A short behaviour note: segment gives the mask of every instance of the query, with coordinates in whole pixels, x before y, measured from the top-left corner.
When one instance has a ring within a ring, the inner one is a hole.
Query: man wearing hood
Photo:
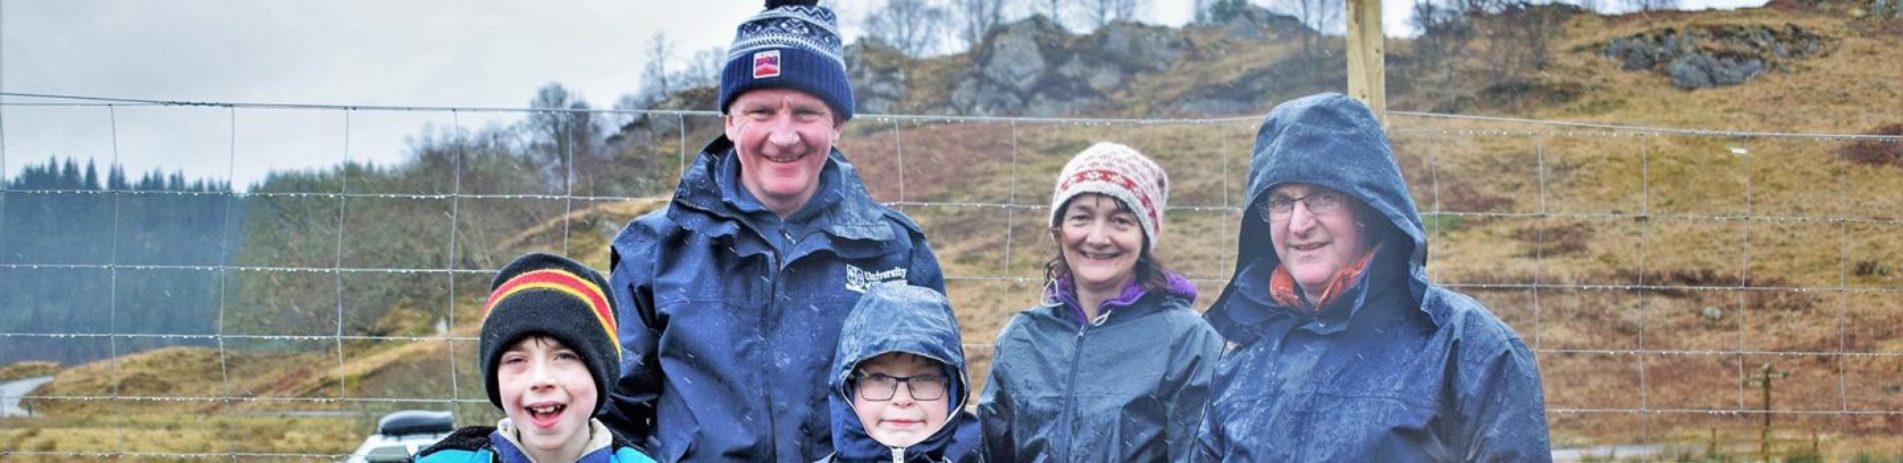
[[[905,215],[873,201],[852,164],[833,146],[853,114],[853,95],[845,72],[834,12],[812,0],[768,0],[766,10],[740,24],[720,79],[719,102],[725,130],[693,160],[667,208],[632,220],[613,241],[609,293],[624,312],[619,337],[625,351],[609,411],[600,418],[613,430],[648,448],[659,461],[753,461],[810,462],[831,454],[826,369],[833,356],[842,322],[864,291],[875,283],[897,282],[943,290],[943,274],[919,227]]]
[[[868,289],[842,327],[840,343],[832,364],[830,384],[835,392],[830,399],[833,430],[831,440],[835,453],[822,461],[843,463],[855,462],[926,463],[968,461],[977,457],[972,450],[979,435],[977,420],[965,410],[969,390],[960,333],[946,297],[931,289],[897,284],[880,284]]]
[[[1236,268],[1231,282],[1204,316],[1231,345],[1217,367],[1199,441],[1199,460],[1238,461],[1551,461],[1540,381],[1533,355],[1516,334],[1478,301],[1429,282],[1425,272],[1427,247],[1422,222],[1378,121],[1364,105],[1341,94],[1322,94],[1286,102],[1273,110],[1259,130],[1251,165]]]

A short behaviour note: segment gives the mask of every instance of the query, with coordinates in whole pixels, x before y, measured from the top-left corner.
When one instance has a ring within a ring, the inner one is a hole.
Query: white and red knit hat
[[[1152,160],[1131,147],[1116,143],[1100,142],[1075,155],[1065,166],[1057,178],[1051,206],[1050,225],[1057,226],[1067,202],[1075,196],[1086,193],[1097,193],[1115,198],[1136,213],[1147,238],[1147,249],[1153,251],[1161,235],[1162,221],[1168,194],[1168,179],[1164,170]]]

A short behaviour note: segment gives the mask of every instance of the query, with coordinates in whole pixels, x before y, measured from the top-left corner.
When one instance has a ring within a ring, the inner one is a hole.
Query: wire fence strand
[[[1618,437],[1642,444],[1670,443],[1691,417],[1841,418],[1829,431],[1849,437],[1874,431],[1852,419],[1903,417],[1902,386],[1881,369],[1903,362],[1903,346],[1887,338],[1903,288],[1889,259],[1903,219],[1870,190],[1896,184],[1902,173],[1854,164],[1841,148],[1852,143],[1903,143],[1903,136],[1685,129],[1393,111],[1391,134],[1432,243],[1426,269],[1439,285],[1476,296],[1521,333],[1541,362],[1556,434]],[[395,407],[445,408],[478,415],[489,409],[480,389],[465,391],[468,349],[479,341],[458,325],[479,285],[499,269],[487,246],[502,240],[483,221],[518,212],[550,220],[548,250],[585,254],[616,231],[583,216],[602,206],[655,200],[583,183],[578,139],[561,142],[556,187],[510,191],[483,184],[474,165],[488,155],[457,144],[448,158],[447,190],[387,191],[346,170],[334,188],[180,191],[113,185],[103,189],[16,185],[20,155],[7,149],[9,124],[39,108],[99,107],[108,120],[112,162],[121,162],[118,107],[223,107],[227,120],[225,176],[237,176],[239,128],[254,115],[289,110],[338,112],[343,143],[340,165],[370,164],[373,149],[355,147],[369,111],[448,114],[454,139],[466,137],[463,113],[555,117],[565,125],[606,116],[636,116],[672,124],[641,150],[662,171],[671,155],[677,179],[694,160],[688,138],[719,121],[715,112],[194,102],[7,92],[0,107],[17,109],[0,124],[0,218],[40,201],[99,200],[110,202],[112,242],[103,259],[52,259],[0,253],[0,272],[16,278],[103,273],[107,279],[106,330],[0,326],[0,346],[29,342],[105,344],[105,388],[25,393],[21,398],[44,407],[204,405],[234,416],[311,411],[298,419],[362,422]],[[1248,196],[1246,171],[1258,116],[1198,119],[1033,118],[870,114],[854,123],[889,135],[853,140],[882,145],[884,158],[860,159],[880,169],[860,171],[882,202],[921,219],[929,237],[1002,235],[978,244],[935,241],[947,282],[1007,301],[1042,298],[1042,270],[1013,262],[1050,251],[1042,240],[1017,237],[1014,230],[1051,207],[1034,195],[1051,158],[1070,155],[1093,137],[1138,137],[1171,170],[1171,249],[1190,256],[1170,261],[1206,294],[1227,285]],[[145,225],[126,211],[133,203],[171,201],[222,201],[217,258],[175,263],[135,257],[122,236]],[[322,260],[247,258],[246,204],[265,201],[317,201],[336,206]],[[133,326],[132,274],[210,275],[215,313],[203,330],[158,330]],[[101,420],[114,429],[110,445],[74,451],[37,451],[0,444],[0,455],[46,458],[333,459],[343,454],[259,451],[236,443],[246,428],[228,419],[220,431],[231,442],[204,452],[163,452],[132,444],[136,422],[117,414]],[[351,254],[378,217],[363,215],[388,199],[433,204],[445,224],[409,232],[442,236],[429,257],[362,259]],[[205,346],[216,351],[216,384],[174,395],[133,389],[128,354],[157,345]],[[381,332],[352,324],[378,313],[353,301],[352,281],[409,279],[431,282],[399,299],[442,323],[440,329]],[[320,344],[322,387],[284,397],[259,394],[242,371],[257,351],[290,354]],[[943,152],[937,131],[960,125],[995,131],[994,175],[1010,175],[992,196],[969,193],[978,178],[934,179],[963,159]],[[447,365],[430,365],[427,392],[375,390],[359,362],[400,344],[428,345]],[[321,325],[260,328],[246,315],[304,313],[308,299],[260,300],[240,283],[265,279],[326,281],[328,319]],[[1807,202],[1771,172],[1783,157],[1831,152],[1817,176],[1831,175],[1835,199]],[[1776,387],[1791,405],[1758,404],[1757,363],[1793,371]],[[22,230],[4,230],[0,249],[19,249],[45,237]],[[956,303],[962,317],[1004,317],[1016,309]],[[967,332],[966,350],[988,353],[992,332]],[[1736,182],[1736,189],[1683,187],[1688,177]],[[1606,204],[1581,199],[1581,190],[1632,199]],[[1792,325],[1818,332],[1813,343],[1789,340]],[[1609,377],[1630,383],[1588,387],[1573,383]],[[1812,249],[1787,242],[1793,233],[1820,243]],[[1697,241],[1727,250],[1702,252],[1686,248]],[[1191,250],[1187,243],[1205,241],[1215,249]]]

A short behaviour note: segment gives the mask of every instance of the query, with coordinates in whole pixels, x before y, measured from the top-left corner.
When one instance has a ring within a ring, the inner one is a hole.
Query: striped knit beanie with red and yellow
[[[529,253],[518,258],[503,268],[492,281],[492,291],[485,305],[479,343],[481,366],[489,399],[498,409],[502,407],[496,371],[501,355],[517,342],[531,335],[546,336],[557,340],[580,356],[594,378],[598,393],[596,415],[607,406],[605,392],[611,390],[619,371],[621,350],[617,333],[618,324],[617,311],[610,297],[605,292],[608,283],[598,272],[570,259],[547,253]]]

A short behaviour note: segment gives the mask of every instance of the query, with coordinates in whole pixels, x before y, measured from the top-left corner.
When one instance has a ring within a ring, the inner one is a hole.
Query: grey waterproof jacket
[[[1541,386],[1533,355],[1517,335],[1476,300],[1432,284],[1425,274],[1427,244],[1421,220],[1378,122],[1362,104],[1337,93],[1291,100],[1272,111],[1258,133],[1241,228],[1236,273],[1205,317],[1234,347],[1222,357],[1211,385],[1211,402],[1202,426],[1198,459],[1213,461],[1551,461]],[[1351,288],[1318,313],[1278,305],[1269,294],[1270,274],[1279,264],[1260,206],[1271,188],[1285,182],[1303,182],[1343,192],[1365,204],[1388,223],[1367,223],[1366,231],[1382,238],[1377,253]]]
[[[1089,462],[1134,461],[1184,461],[1195,446],[1195,435],[1207,393],[1208,382],[1222,345],[1219,335],[1189,307],[1196,293],[1188,281],[1172,274],[1171,290],[1145,292],[1130,305],[1113,308],[1094,323],[1081,322],[1067,303],[1054,301],[1019,312],[1006,324],[996,342],[990,373],[978,404],[987,463],[1026,461]]]

